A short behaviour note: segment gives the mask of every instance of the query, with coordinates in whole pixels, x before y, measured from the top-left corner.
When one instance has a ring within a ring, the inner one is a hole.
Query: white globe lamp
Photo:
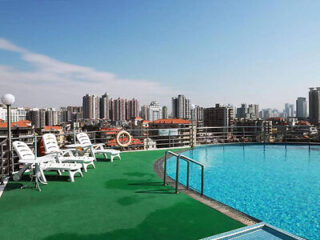
[[[3,95],[1,99],[2,103],[8,106],[9,105],[10,105],[14,104],[15,100],[15,99],[14,95],[8,93],[4,95]]]

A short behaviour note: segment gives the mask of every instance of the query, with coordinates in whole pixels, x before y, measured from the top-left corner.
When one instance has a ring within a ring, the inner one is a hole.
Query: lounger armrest
[[[93,144],[94,149],[97,150],[104,150],[104,145],[106,144],[100,143],[96,144]]]
[[[74,157],[74,152],[76,152],[79,150],[76,148],[70,148],[66,149],[60,149],[62,156],[68,156],[68,155],[72,157],[73,155]]]

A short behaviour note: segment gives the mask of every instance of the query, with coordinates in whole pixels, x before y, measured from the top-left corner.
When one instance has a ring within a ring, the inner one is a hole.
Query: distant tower
[[[162,109],[162,119],[167,119],[168,117],[168,110],[167,106],[163,106]]]
[[[107,93],[105,93],[105,94],[101,96],[100,101],[100,118],[105,120],[109,120],[110,118],[110,108],[109,97]]]
[[[154,121],[158,119],[161,119],[162,117],[162,109],[160,105],[155,101],[152,101],[149,106],[149,114],[148,112],[149,119],[150,121]]]
[[[100,118],[100,102],[99,97],[94,95],[90,95],[86,94],[83,98],[83,118],[86,119],[96,119]]]
[[[309,118],[311,123],[317,125],[320,123],[320,89],[319,87],[315,89],[314,88],[310,88],[309,95]]]
[[[141,108],[141,117],[145,120],[149,120],[148,113],[149,109],[148,105],[143,105]]]
[[[191,117],[190,100],[185,97],[185,96],[180,94],[177,98],[172,98],[172,116],[173,118],[186,119],[190,119]]]
[[[305,120],[307,117],[307,103],[306,98],[302,97],[298,97],[296,101],[296,116],[298,119],[299,120]]]

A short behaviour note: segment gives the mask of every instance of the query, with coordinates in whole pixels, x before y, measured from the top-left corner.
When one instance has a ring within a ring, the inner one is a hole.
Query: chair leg
[[[40,178],[43,184],[47,184],[47,181],[43,171],[44,170],[40,168]]]
[[[74,172],[73,172],[69,170],[69,172],[68,170],[71,182],[74,182]]]
[[[84,172],[87,172],[87,164],[83,163],[82,162],[82,166],[84,170]]]

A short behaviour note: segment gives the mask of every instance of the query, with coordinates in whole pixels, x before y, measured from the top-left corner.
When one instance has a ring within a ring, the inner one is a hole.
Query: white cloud
[[[93,68],[80,66],[63,62],[40,54],[34,53],[13,44],[5,39],[0,38],[0,49],[15,52],[20,54],[22,59],[28,66],[32,66],[33,71],[22,71],[16,68],[5,65],[0,65],[0,95],[9,92],[16,95],[17,105],[24,106],[34,106],[41,107],[75,105],[80,105],[82,100],[82,96],[87,93],[100,95],[106,91],[113,97],[125,97],[130,98],[135,97],[139,99],[141,103],[147,103],[153,100],[158,100],[162,103],[168,103],[171,97],[177,93],[173,90],[159,83],[144,80],[128,79],[120,78],[113,74],[108,72],[97,71]]]

